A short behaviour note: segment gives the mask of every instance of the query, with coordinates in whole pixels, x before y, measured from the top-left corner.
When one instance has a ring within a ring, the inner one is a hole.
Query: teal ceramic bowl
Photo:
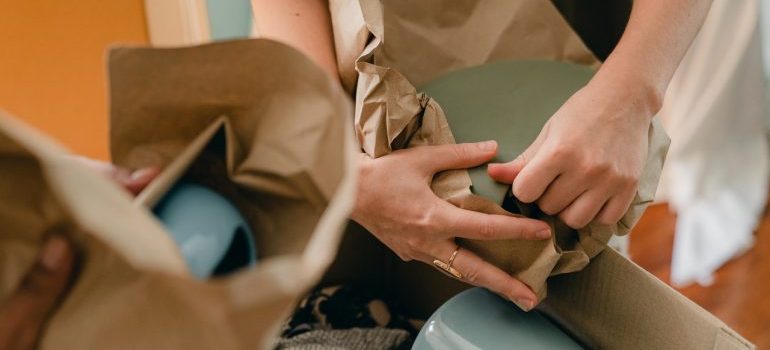
[[[255,264],[257,257],[253,234],[247,222],[234,205],[221,195],[203,186],[188,182],[180,182],[172,188],[154,209],[154,213],[164,225],[178,245],[193,275],[201,279],[227,274],[241,268]]]
[[[498,296],[484,289],[474,288],[456,295],[440,307],[430,318],[422,328],[412,350],[485,350],[508,349],[582,349],[582,347],[538,312],[524,312]]]
[[[496,140],[499,145],[495,162],[511,162],[532,143],[548,120],[568,98],[586,84],[593,75],[593,70],[583,66],[543,60],[514,60],[493,63],[451,72],[419,88],[439,103],[445,114],[456,142],[473,142],[489,140]],[[488,176],[485,165],[469,170],[475,193],[500,204],[506,196],[509,186],[497,183]]]
[[[569,97],[587,83],[593,75],[593,69],[576,65],[542,60],[517,60],[498,62],[451,72],[419,88],[436,100],[444,111],[456,142],[474,142],[493,139],[498,141],[499,150],[495,162],[510,162],[533,142],[547,121]],[[421,331],[413,349],[420,350],[437,349],[581,349],[579,345],[550,321],[537,312],[525,313],[511,303],[485,290],[476,288],[459,294],[448,301],[433,314]],[[487,175],[485,165],[469,170],[473,193],[502,204],[509,190],[509,185],[498,184]]]

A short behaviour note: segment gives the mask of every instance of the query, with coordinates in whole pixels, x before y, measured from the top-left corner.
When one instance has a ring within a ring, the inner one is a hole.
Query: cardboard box
[[[754,345],[743,338],[720,320],[643,269],[611,249],[607,249],[592,260],[586,269],[574,274],[555,276],[549,280],[549,296],[541,309],[586,344],[592,348],[629,349],[755,349]]]

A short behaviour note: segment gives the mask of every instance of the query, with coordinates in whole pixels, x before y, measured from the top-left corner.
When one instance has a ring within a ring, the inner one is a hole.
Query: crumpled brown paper
[[[111,139],[114,162],[124,167],[163,166],[164,171],[135,201],[115,184],[70,159],[61,148],[6,116],[0,116],[0,166],[4,170],[0,185],[0,271],[0,301],[10,293],[33,262],[45,231],[55,229],[74,240],[82,260],[79,276],[60,308],[53,316],[41,341],[42,349],[215,349],[269,348],[298,298],[318,280],[333,258],[355,194],[355,168],[350,103],[339,85],[294,49],[268,40],[249,40],[175,49],[118,48],[110,51]],[[260,257],[256,266],[214,280],[197,280],[190,276],[176,245],[144,205],[151,205],[181,176],[215,187],[237,205],[253,227]]]
[[[355,126],[358,139],[364,152],[376,158],[402,148],[451,143],[455,142],[445,116],[437,102],[415,88],[451,71],[506,59],[549,59],[594,66],[599,63],[548,0],[519,1],[482,1],[478,0],[448,1],[433,0],[416,2],[405,0],[376,1],[362,0],[360,4],[365,22],[372,38],[354,64],[359,74],[355,94]],[[631,208],[617,225],[604,226],[593,223],[578,231],[579,243],[571,247],[561,247],[552,239],[544,243],[527,244],[527,251],[520,251],[514,256],[516,241],[488,242],[463,240],[460,244],[499,266],[528,285],[542,298],[546,295],[545,281],[549,275],[578,271],[587,265],[590,258],[599,253],[613,234],[625,235],[636,222],[653,197],[669,141],[658,122],[651,125],[648,163]],[[474,195],[470,191],[470,179],[466,171],[445,171],[434,177],[432,188],[437,195],[459,207],[487,213],[507,213],[499,205]],[[542,217],[560,231],[571,230],[554,218]]]

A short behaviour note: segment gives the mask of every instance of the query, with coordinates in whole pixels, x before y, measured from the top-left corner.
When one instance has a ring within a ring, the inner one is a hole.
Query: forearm
[[[252,0],[252,6],[257,29],[260,36],[282,42],[297,49],[310,58],[335,78],[339,76],[337,68],[331,24],[327,1],[323,0]]]
[[[701,26],[710,7],[712,0],[671,0],[667,1],[651,0],[635,0],[628,25],[618,45],[604,63],[590,84],[599,86],[603,88],[620,90],[638,98],[634,102],[649,110],[648,116],[652,116],[660,109],[666,89],[674,73]]]

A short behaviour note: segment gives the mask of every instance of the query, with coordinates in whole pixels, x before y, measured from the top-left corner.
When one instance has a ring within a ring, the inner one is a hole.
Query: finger
[[[473,285],[486,288],[503,296],[513,302],[525,311],[531,310],[537,303],[537,297],[527,285],[509,275],[509,274],[497,267],[485,261],[472,252],[468,250],[460,248],[453,262],[452,266],[462,274],[462,280]],[[454,242],[449,241],[441,246],[441,252],[437,259],[447,262],[449,258],[457,247]]]
[[[505,163],[490,163],[487,169],[488,175],[494,180],[501,183],[512,184],[521,171],[529,162],[537,152],[548,134],[548,127],[546,125],[538,136],[529,147],[516,158],[513,161]]]
[[[517,176],[526,164],[527,155],[526,152],[520,155],[513,161],[506,163],[490,163],[487,167],[487,174],[494,180],[501,183],[512,184]]]
[[[135,195],[142,191],[160,172],[160,169],[156,167],[149,167],[137,170],[131,173],[127,176],[123,176],[118,182],[128,191]]]
[[[606,192],[600,189],[594,189],[586,192],[579,196],[569,207],[565,209],[559,214],[559,218],[570,227],[576,229],[583,228],[595,218],[597,214],[607,201],[608,199]]]
[[[574,176],[570,177],[563,174],[555,179],[548,187],[544,193],[537,202],[539,208],[545,213],[550,215],[554,215],[560,212],[566,208],[586,190],[583,180],[582,182],[579,178]]]
[[[37,342],[38,336],[48,318],[58,304],[67,287],[74,262],[74,254],[70,243],[62,237],[57,235],[49,238],[42,248],[37,261],[22,280],[19,286],[0,307],[0,348],[9,348],[13,349],[33,348]]]
[[[86,167],[101,174],[106,177],[111,178],[115,178],[118,169],[111,163],[76,155],[72,155],[72,159]]]
[[[160,172],[160,168],[156,167],[147,167],[132,171],[123,168],[117,167],[111,163],[80,156],[71,156],[74,160],[116,182],[128,191],[135,195],[142,191]]]
[[[483,142],[473,143],[451,144],[417,147],[409,150],[417,155],[415,158],[426,170],[432,173],[453,169],[466,169],[480,165],[490,160],[495,156],[497,149],[497,145],[496,141],[485,141]]]
[[[445,234],[455,236],[472,239],[489,240],[516,239],[545,239],[551,237],[551,231],[549,226],[544,222],[533,219],[503,215],[486,214],[464,209],[458,208],[446,202],[442,201],[441,208],[442,222],[447,222]]]
[[[517,176],[512,185],[512,189],[514,196],[524,203],[532,203],[542,196],[546,189],[560,173],[563,165],[552,157],[542,156],[535,156]]]
[[[608,225],[616,224],[625,214],[633,201],[635,195],[635,191],[633,189],[617,195],[611,198],[600,211],[596,217],[596,221],[601,224]]]

